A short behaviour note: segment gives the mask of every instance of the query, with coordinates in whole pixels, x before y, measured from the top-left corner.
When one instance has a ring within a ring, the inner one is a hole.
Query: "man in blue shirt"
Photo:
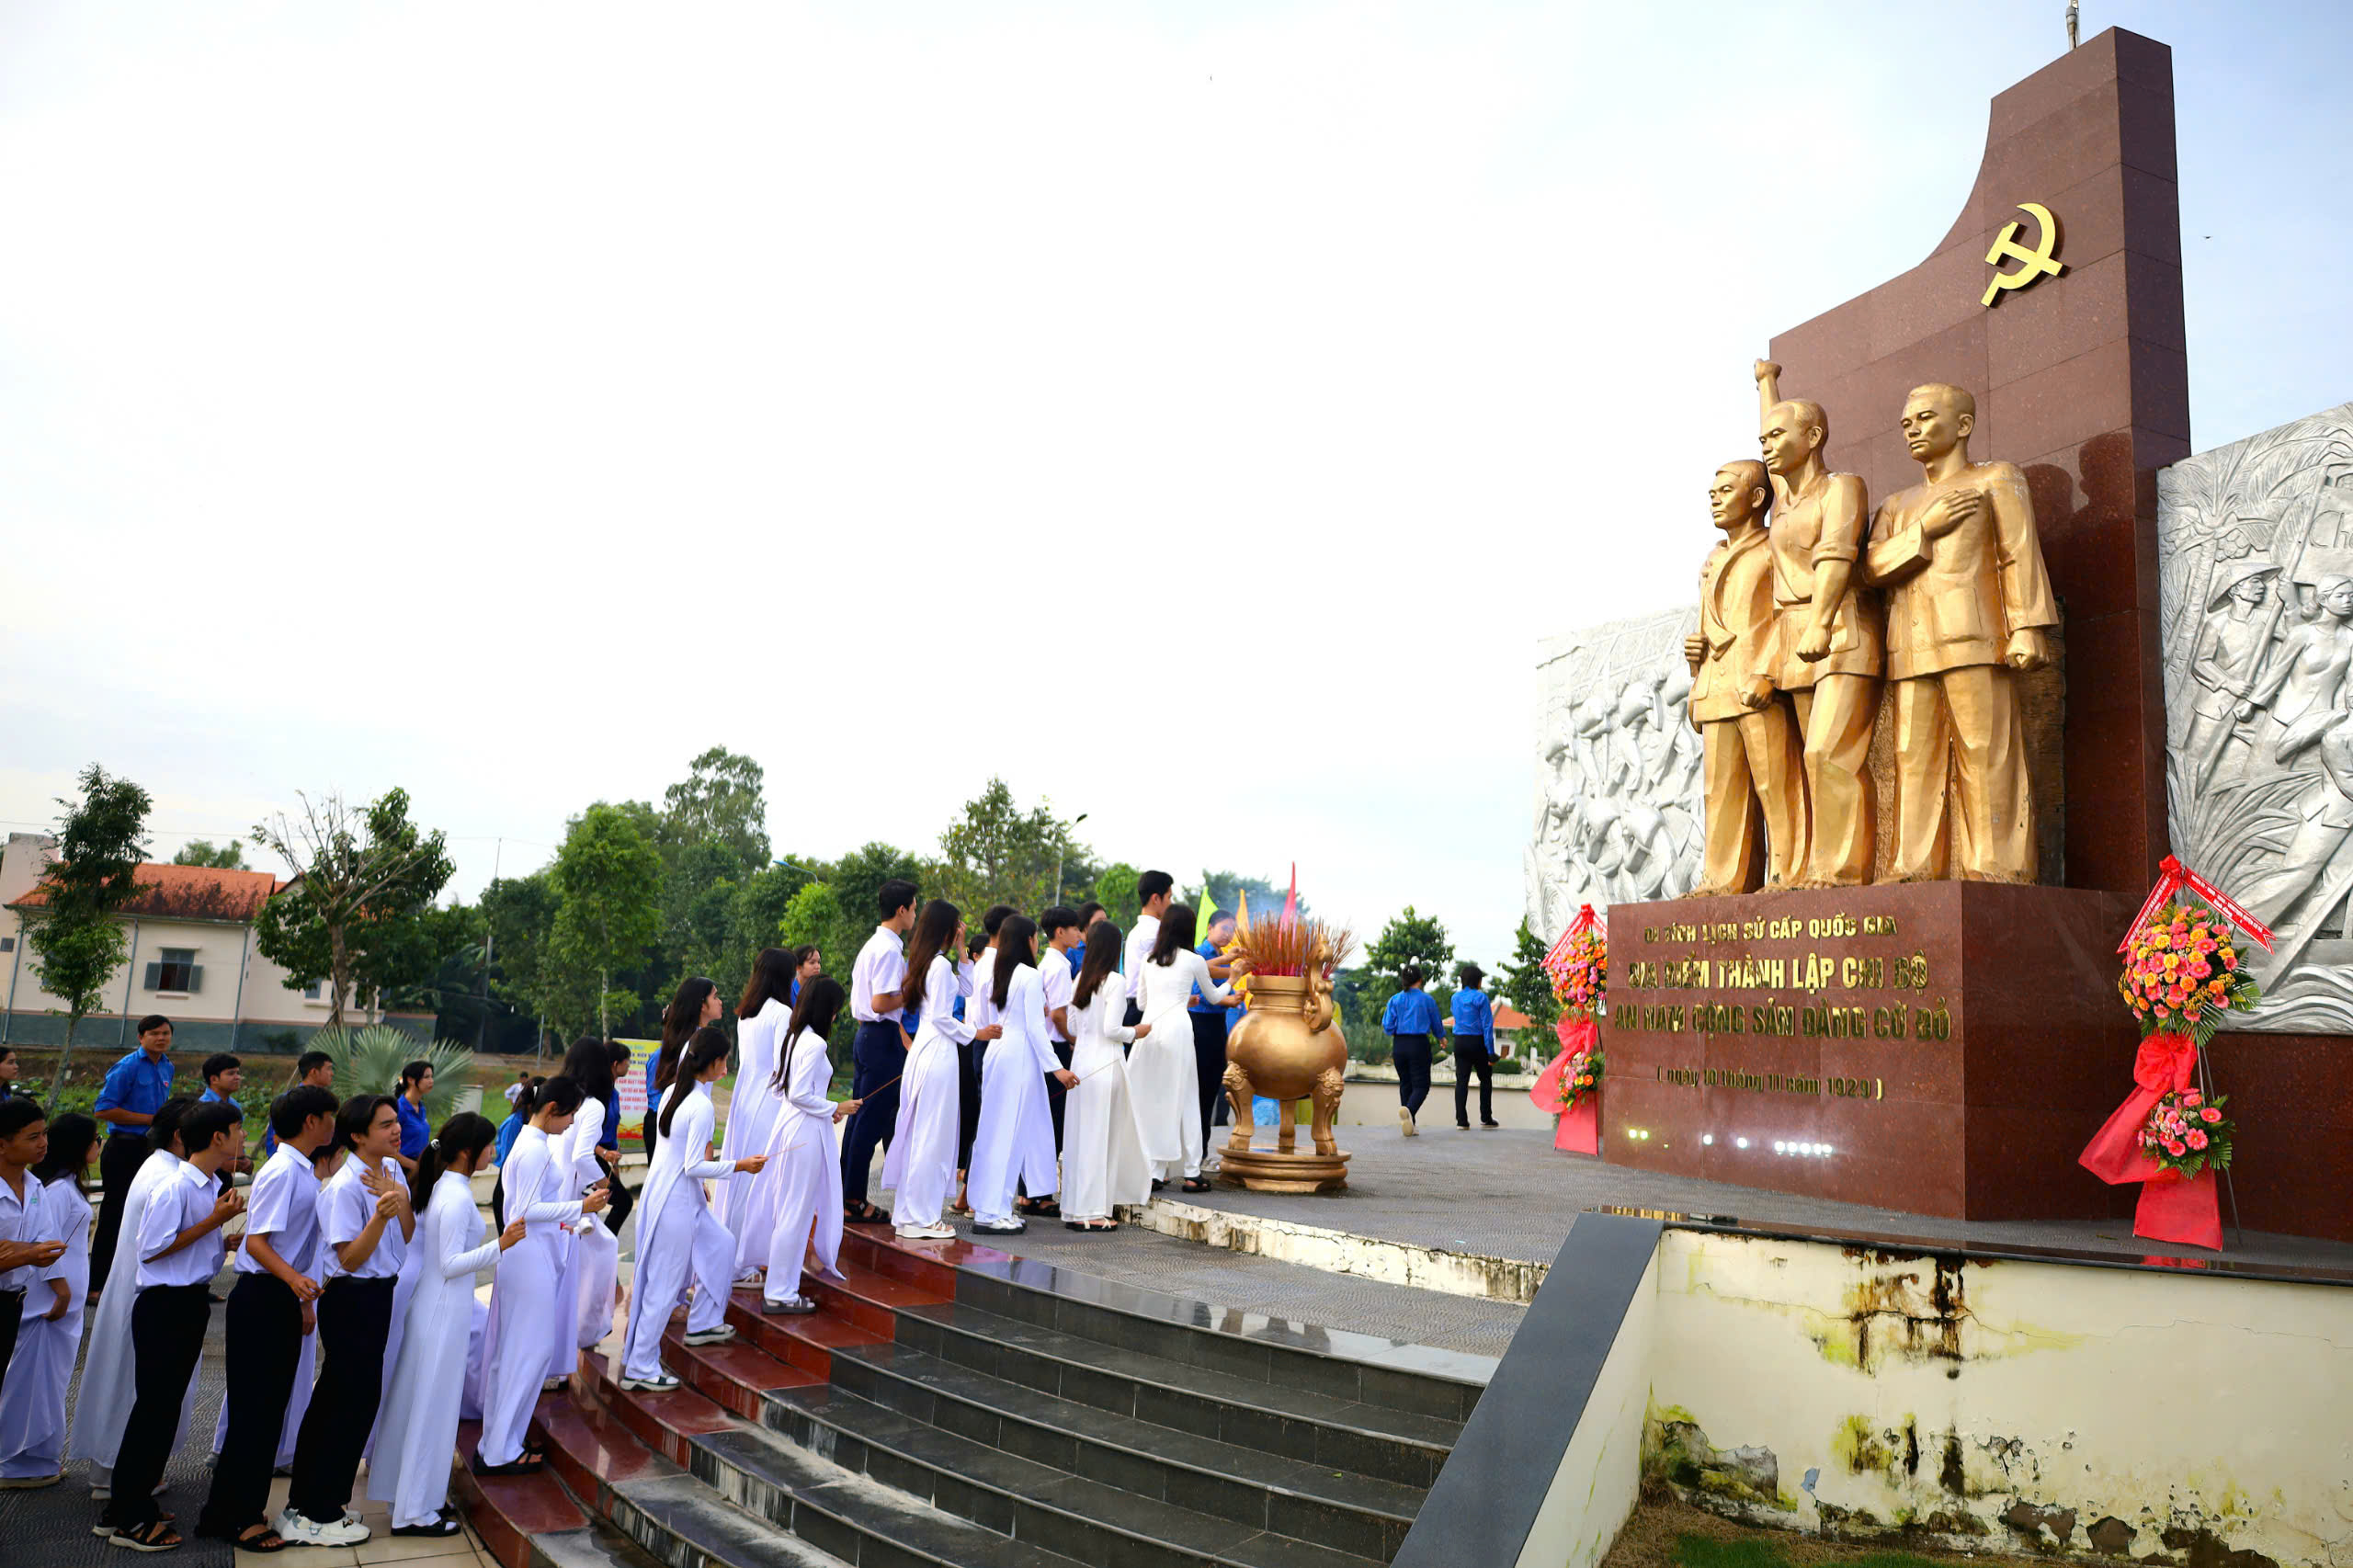
[[[1097,920],[1102,918],[1106,913],[1104,904],[1089,900],[1081,905],[1077,913],[1077,928],[1080,939],[1066,953],[1074,979],[1083,965],[1086,949],[1086,936]]]
[[[1460,970],[1461,987],[1451,996],[1451,1017],[1447,1022],[1452,1040],[1456,1074],[1454,1096],[1458,1130],[1468,1130],[1468,1096],[1470,1077],[1475,1072],[1480,1084],[1481,1127],[1491,1130],[1500,1127],[1492,1115],[1492,1072],[1496,1054],[1492,1001],[1483,991],[1484,973],[1476,964],[1465,963]]]
[[[1417,970],[1407,969],[1399,977],[1404,988],[1391,998],[1384,1011],[1381,1028],[1392,1038],[1392,1059],[1399,1075],[1401,1132],[1407,1137],[1417,1136],[1416,1115],[1429,1090],[1432,1059],[1432,1037],[1438,1032],[1439,1020],[1435,1003],[1423,989],[1425,978]]]
[[[109,1125],[100,1161],[104,1197],[91,1247],[89,1297],[97,1298],[105,1288],[122,1217],[122,1207],[131,1182],[151,1149],[146,1131],[156,1112],[169,1097],[174,1068],[168,1057],[174,1028],[169,1018],[151,1014],[138,1023],[139,1049],[124,1055],[108,1069],[95,1106],[96,1119]]]
[[[401,1071],[399,1092],[394,1097],[394,1108],[401,1126],[401,1147],[394,1157],[404,1172],[414,1176],[417,1163],[433,1136],[422,1104],[434,1086],[434,1073],[429,1062],[420,1058],[405,1064]]]
[[[1217,1113],[1225,1104],[1223,1078],[1227,1064],[1226,1045],[1229,1018],[1226,1007],[1207,1002],[1196,985],[1189,1006],[1195,1050],[1203,1150],[1211,1151],[1211,1130],[1221,1119]],[[1196,950],[1212,964],[1212,977],[1222,981],[1223,949],[1233,940],[1237,918],[1233,912],[1221,909],[1211,915],[1206,938],[1199,943]]]

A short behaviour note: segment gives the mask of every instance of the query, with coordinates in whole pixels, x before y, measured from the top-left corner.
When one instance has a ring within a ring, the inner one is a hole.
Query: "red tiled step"
[[[450,1492],[488,1551],[504,1568],[532,1568],[534,1536],[577,1536],[584,1540],[590,1538],[592,1524],[551,1470],[526,1476],[479,1476],[468,1468],[480,1437],[479,1422],[461,1422]],[[547,1395],[542,1403],[561,1396]]]
[[[599,1366],[596,1395],[629,1434],[663,1457],[684,1468],[690,1463],[688,1438],[730,1429],[739,1424],[722,1406],[689,1386],[665,1392],[621,1391],[606,1368]]]
[[[944,1298],[953,1298],[957,1268],[966,1264],[1010,1261],[1010,1255],[967,1240],[914,1241],[902,1239],[888,1226],[845,1226],[840,1256],[846,1266],[851,1264],[933,1291]]]
[[[785,1363],[742,1341],[688,1347],[684,1342],[682,1324],[674,1322],[663,1340],[665,1365],[688,1385],[737,1415],[757,1422],[762,1406],[761,1394],[765,1391],[824,1386],[827,1380]]]
[[[745,1341],[779,1359],[822,1379],[828,1377],[835,1350],[862,1348],[887,1342],[890,1335],[870,1330],[835,1312],[824,1310],[813,1314],[768,1315],[761,1312],[762,1296],[758,1287],[743,1287],[733,1291],[727,1312],[727,1320]]]

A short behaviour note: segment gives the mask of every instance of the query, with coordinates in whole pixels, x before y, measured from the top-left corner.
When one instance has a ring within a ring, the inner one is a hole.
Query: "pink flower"
[[[2188,967],[2188,972],[2192,977],[2202,980],[2211,973],[2211,968],[2208,962],[2201,960],[2193,961]]]
[[[2218,1123],[2222,1118],[2220,1108],[2211,1107],[2204,1107],[2200,1111],[2200,1119],[2209,1124]]]
[[[2202,1092],[2195,1090],[2188,1090],[2180,1094],[2180,1103],[2188,1107],[2197,1107],[2202,1104]]]
[[[2177,1158],[2182,1157],[2187,1152],[2184,1142],[2177,1140],[2168,1139],[2164,1142],[2164,1148],[2168,1154]]]
[[[2201,1131],[2191,1130],[2187,1135],[2186,1142],[2190,1149],[2202,1150],[2209,1146],[2209,1136]]]

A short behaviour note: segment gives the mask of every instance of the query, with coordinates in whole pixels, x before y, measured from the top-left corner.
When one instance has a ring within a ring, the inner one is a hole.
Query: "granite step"
[[[674,1462],[615,1483],[611,1498],[615,1519],[633,1533],[664,1530],[696,1540],[701,1557],[684,1559],[691,1568],[767,1568],[778,1558],[755,1554],[763,1546],[824,1553],[809,1561],[912,1568],[1075,1568],[1102,1559],[1071,1559],[938,1507],[736,1417],[695,1391],[624,1392],[603,1377],[597,1390],[614,1423]],[[713,1506],[729,1510],[712,1520]]]
[[[1416,1488],[1429,1487],[1461,1434],[1461,1422],[1329,1394],[1273,1387],[1264,1381],[1217,1370],[992,1312],[961,1302],[904,1312],[899,1322],[895,1343],[948,1362],[1072,1402],[1215,1441]]]
[[[1288,1320],[1153,1291],[963,1242],[912,1243],[869,1230],[845,1234],[844,1256],[869,1273],[1006,1317],[1274,1385],[1460,1422],[1467,1421],[1496,1364],[1493,1358]],[[885,1331],[869,1305],[868,1322],[880,1333]],[[855,1278],[844,1293],[862,1296]]]
[[[1151,1423],[946,1361],[903,1345],[847,1352],[835,1358],[831,1385],[950,1432],[1152,1498],[1384,1562],[1393,1555],[1427,1494],[1424,1488],[1354,1473]]]
[[[794,1454],[817,1453],[888,1488],[1010,1537],[1084,1562],[1118,1564],[1121,1568],[1366,1568],[1377,1559],[1328,1548],[1146,1495],[955,1433],[835,1387],[783,1391],[767,1396],[771,1447]],[[738,1446],[723,1462],[751,1466],[759,1458]]]

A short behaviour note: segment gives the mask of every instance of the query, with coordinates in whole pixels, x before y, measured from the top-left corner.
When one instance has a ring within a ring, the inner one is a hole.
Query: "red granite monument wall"
[[[2045,879],[2140,900],[2168,847],[2156,535],[2156,471],[2190,454],[2171,55],[2163,43],[2110,29],[1996,97],[1979,175],[1953,227],[1918,267],[1773,339],[1784,395],[1815,399],[1829,412],[1831,465],[1864,477],[1873,505],[1920,478],[1896,426],[1905,392],[1925,381],[1949,381],[1973,391],[1979,409],[1972,455],[2018,463],[2029,474],[2045,559],[2064,611],[2063,802]],[[2117,1040],[2052,1036],[2033,1051],[2026,1017],[2005,1028],[1999,1051],[1972,1047],[1953,1094],[1927,1096],[1970,1127],[1969,1211],[2128,1212],[2137,1189],[2075,1189],[2061,1146],[2079,1147],[2129,1088],[2130,1035],[2119,1006]],[[2237,1193],[2248,1226],[2353,1240],[2353,1040],[2240,1033],[2218,1039],[2211,1058],[2242,1122]],[[1614,1161],[1688,1169],[1700,1127],[1727,1120],[1729,1102],[1716,1096],[1700,1118],[1653,1089],[1638,1096],[1613,1047],[1613,1097],[1604,1111]],[[2062,272],[1984,304],[1996,235],[2015,221],[2030,244],[2039,227],[2019,203],[2036,202],[2055,215]],[[1978,1170],[2029,1137],[2041,1148],[2033,1182],[1988,1204]],[[1622,1139],[1629,1117],[1677,1123],[1676,1151]],[[1673,1046],[1633,1034],[1623,1040],[1641,1075],[1675,1054]],[[1856,1181],[1824,1170],[1789,1187],[1847,1197]],[[1751,1052],[1725,1039],[1708,1050]]]

